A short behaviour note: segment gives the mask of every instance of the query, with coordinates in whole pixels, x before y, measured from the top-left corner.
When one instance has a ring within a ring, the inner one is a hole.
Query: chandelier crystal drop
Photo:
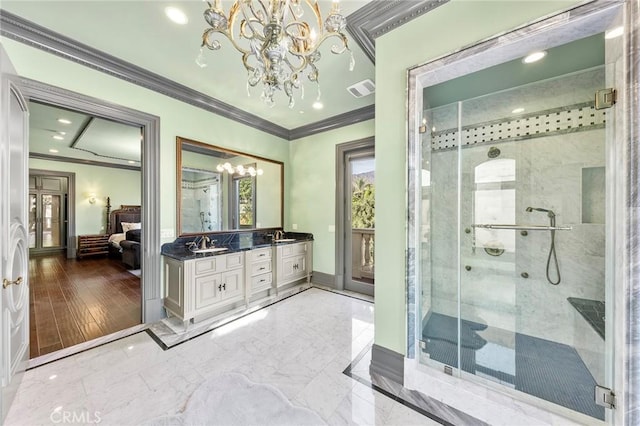
[[[227,16],[222,9],[220,0],[214,0],[204,12],[204,17],[209,27],[203,33],[201,50],[196,62],[201,67],[206,67],[202,50],[205,46],[211,50],[218,50],[222,47],[218,35],[224,35],[242,55],[242,61],[247,73],[247,89],[262,83],[262,99],[269,106],[275,106],[274,96],[277,91],[284,91],[289,101],[288,105],[290,109],[295,105],[294,94],[299,88],[302,99],[304,92],[302,83],[304,77],[318,86],[317,100],[320,99],[318,62],[321,58],[319,47],[328,39],[333,38],[338,42],[331,47],[332,54],[341,54],[348,50],[351,56],[349,70],[353,70],[355,62],[345,32],[347,19],[340,13],[339,0],[333,0],[332,6],[327,18],[323,21],[317,0],[236,0],[231,7]],[[312,19],[308,22],[301,20],[308,10]]]

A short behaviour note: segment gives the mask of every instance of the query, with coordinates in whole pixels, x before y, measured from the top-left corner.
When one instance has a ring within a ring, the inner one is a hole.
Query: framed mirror
[[[265,228],[281,228],[283,224],[283,195],[284,171],[282,162],[243,153],[180,137],[177,137],[176,155],[177,231],[179,236],[240,230],[251,230]]]

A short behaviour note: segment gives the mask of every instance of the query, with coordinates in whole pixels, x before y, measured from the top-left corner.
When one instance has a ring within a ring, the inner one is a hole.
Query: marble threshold
[[[26,369],[29,370],[70,356],[75,355],[100,346],[116,341],[141,332],[147,329],[148,324],[140,324],[135,326],[121,330],[117,332],[102,336],[89,341],[84,342],[49,353],[29,360]]]

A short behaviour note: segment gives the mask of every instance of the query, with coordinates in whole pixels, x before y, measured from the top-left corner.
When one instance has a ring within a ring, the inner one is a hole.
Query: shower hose
[[[546,276],[549,283],[553,285],[558,285],[561,281],[561,277],[557,258],[555,246],[555,230],[551,230],[551,242],[547,261],[546,270]],[[557,281],[553,281],[550,274],[551,266],[551,260],[553,256],[556,273]],[[551,226],[555,226],[554,222]]]

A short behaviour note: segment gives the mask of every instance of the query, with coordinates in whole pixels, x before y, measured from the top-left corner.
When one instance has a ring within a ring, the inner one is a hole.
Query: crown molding
[[[370,105],[328,118],[323,120],[289,130],[290,136],[289,140],[294,140],[335,129],[375,118],[375,104]]]
[[[347,29],[354,39],[362,49],[369,59],[375,64],[375,39],[398,27],[450,1],[451,0],[373,0],[347,17]]]
[[[271,134],[289,141],[368,120],[374,118],[374,104],[293,129],[288,129],[202,93],[115,57],[27,20],[4,10],[0,9],[0,35],[27,45],[134,84],[154,91],[264,132]]]
[[[8,38],[66,59],[159,93],[265,132],[289,140],[289,130],[257,116],[195,90],[108,54],[46,28],[6,11],[0,9],[0,34]]]

